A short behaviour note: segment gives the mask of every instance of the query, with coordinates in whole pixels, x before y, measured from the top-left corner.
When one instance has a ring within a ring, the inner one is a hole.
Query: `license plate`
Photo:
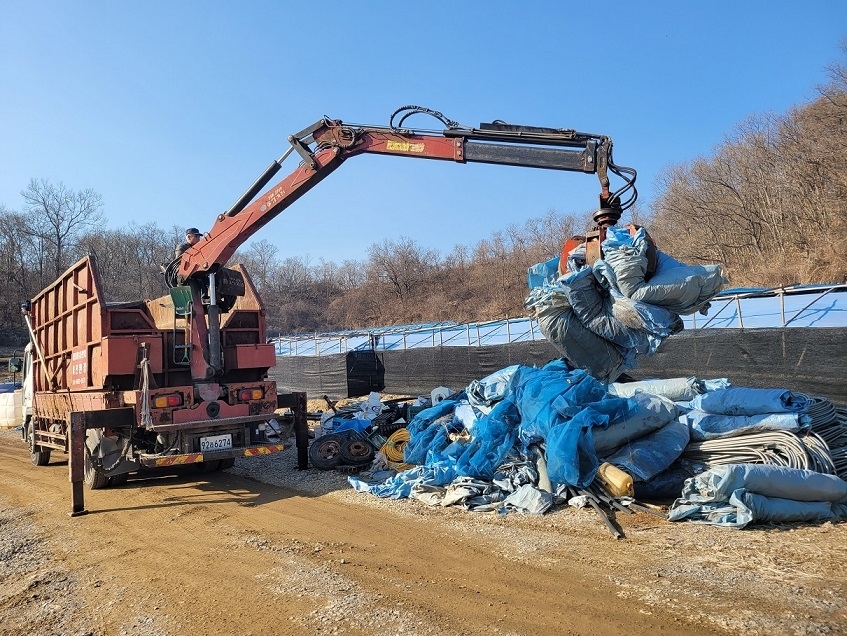
[[[232,434],[224,434],[226,435],[221,435],[205,437],[200,437],[200,452],[224,450],[232,448]]]

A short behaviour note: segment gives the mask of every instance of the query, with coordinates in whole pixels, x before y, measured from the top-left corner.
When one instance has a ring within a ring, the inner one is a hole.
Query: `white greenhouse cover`
[[[309,356],[337,354],[359,349],[393,350],[440,346],[476,347],[544,339],[535,320],[528,318],[513,319],[478,323],[432,323],[384,327],[358,331],[347,331],[308,335],[281,336],[272,340],[278,356]],[[686,330],[709,328],[802,328],[847,327],[847,284],[835,285],[800,286],[772,289],[733,289],[724,291],[714,298],[706,315],[682,316]]]

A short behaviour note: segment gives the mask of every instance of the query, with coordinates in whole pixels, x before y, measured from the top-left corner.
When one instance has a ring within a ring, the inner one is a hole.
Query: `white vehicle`
[[[32,375],[32,346],[29,342],[25,347],[22,368],[22,419],[25,430],[28,425],[32,415],[33,388]]]

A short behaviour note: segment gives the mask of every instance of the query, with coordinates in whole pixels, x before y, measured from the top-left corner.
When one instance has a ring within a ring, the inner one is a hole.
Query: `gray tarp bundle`
[[[628,228],[608,228],[602,245],[604,256],[590,267],[575,265],[576,259],[568,259],[569,273],[555,280],[549,263],[536,265],[528,271],[528,280],[533,287],[524,305],[536,319],[543,334],[573,367],[583,369],[604,382],[614,381],[623,370],[635,367],[637,356],[653,354],[664,339],[683,328],[679,315],[704,311],[726,282],[718,265],[688,266],[659,251],[656,273],[650,278],[647,273],[647,237],[643,227],[632,236]]]
[[[673,503],[668,520],[677,521],[686,519],[701,523],[739,528],[758,522],[796,522],[847,518],[847,483],[834,475],[825,475],[814,471],[775,466],[751,464],[731,464],[713,468],[685,481],[682,496]]]
[[[609,393],[621,397],[629,397],[640,391],[663,397],[675,402],[680,402],[693,400],[697,396],[707,392],[730,387],[730,382],[725,378],[710,380],[702,380],[695,377],[682,378],[654,379],[624,383],[611,383],[608,388]]]

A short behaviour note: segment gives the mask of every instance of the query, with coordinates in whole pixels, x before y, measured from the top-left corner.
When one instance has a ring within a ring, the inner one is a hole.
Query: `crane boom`
[[[478,128],[463,126],[434,111],[408,105],[395,111],[388,126],[360,125],[324,118],[288,138],[290,146],[279,160],[274,161],[229,210],[219,215],[212,227],[202,240],[189,248],[165,270],[168,287],[187,286],[192,297],[191,361],[192,377],[196,380],[208,380],[222,373],[220,315],[231,307],[235,297],[243,293],[244,284],[240,274],[223,268],[237,249],[256,232],[332,173],[348,158],[362,154],[375,154],[466,163],[472,162],[580,172],[597,174],[600,184],[600,210],[593,216],[599,226],[614,225],[623,211],[637,200],[635,169],[616,166],[612,160],[612,142],[610,137],[565,129],[512,125],[498,121],[480,124]],[[403,128],[404,120],[416,113],[428,114],[440,120],[446,127],[440,131]],[[295,152],[302,159],[295,170],[271,187],[264,190],[280,170],[284,160]],[[609,171],[626,182],[616,191],[610,191]],[[396,125],[393,120],[402,113]]]
[[[479,128],[451,127],[439,133],[391,127],[352,125],[325,118],[289,138],[291,147],[280,160],[275,161],[231,209],[220,215],[203,240],[185,252],[179,266],[178,277],[184,281],[198,274],[224,265],[237,249],[257,231],[338,168],[345,159],[362,154],[375,154],[450,161],[461,163],[473,162],[591,173],[596,173],[600,181],[600,207],[622,209],[634,202],[634,169],[619,169],[611,163],[612,143],[610,137],[560,129],[510,125],[499,123],[481,124]],[[632,189],[633,195],[627,205],[622,205],[620,194],[609,191],[609,167],[633,174],[626,187]],[[259,197],[254,198],[278,172],[283,160],[294,150],[303,158],[295,170]]]

